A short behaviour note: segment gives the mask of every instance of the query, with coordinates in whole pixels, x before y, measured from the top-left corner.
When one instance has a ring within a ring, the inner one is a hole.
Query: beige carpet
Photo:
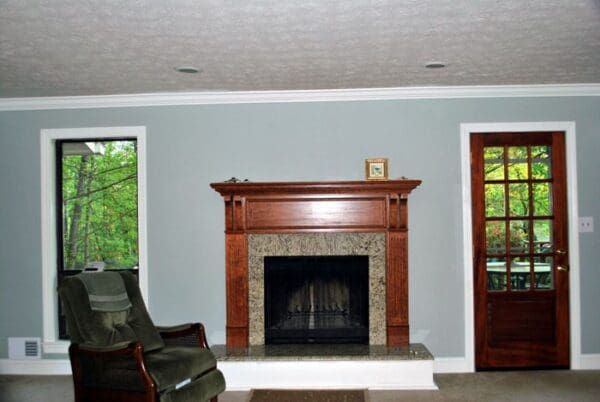
[[[583,371],[575,370],[552,370],[550,371],[522,371],[488,372],[457,374],[435,374],[435,381],[440,390],[435,391],[404,390],[400,391],[369,391],[366,401],[373,402],[562,402],[600,402],[600,370]],[[0,375],[0,402],[73,402],[73,384],[71,376],[10,376]],[[249,402],[249,391],[230,391],[219,395],[219,402]],[[318,402],[314,400],[302,400],[302,402]],[[284,398],[276,402],[288,402]]]
[[[259,390],[252,390],[249,398],[249,402],[367,402],[366,390],[267,390],[261,389]]]

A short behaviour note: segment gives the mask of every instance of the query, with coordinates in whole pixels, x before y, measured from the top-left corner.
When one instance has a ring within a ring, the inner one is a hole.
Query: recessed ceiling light
[[[192,66],[177,66],[179,67],[175,67],[175,70],[182,73],[195,74],[200,72],[200,69],[197,68]]]
[[[425,66],[426,68],[433,69],[438,69],[446,67],[446,64],[443,62],[436,61],[432,62],[428,62]]]

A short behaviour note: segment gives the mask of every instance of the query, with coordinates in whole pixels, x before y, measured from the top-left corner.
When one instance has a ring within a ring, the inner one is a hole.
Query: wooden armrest
[[[200,347],[209,348],[206,337],[204,327],[201,323],[189,323],[187,324],[178,325],[174,326],[157,326],[159,333],[163,339],[173,339],[186,337],[191,335],[196,337]]]

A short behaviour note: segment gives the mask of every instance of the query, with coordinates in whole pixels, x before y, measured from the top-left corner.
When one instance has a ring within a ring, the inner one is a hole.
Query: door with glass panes
[[[472,183],[475,318],[476,369],[550,367],[569,367],[569,308],[568,303],[569,279],[566,208],[566,182],[564,132],[536,132],[532,133],[475,133],[471,135],[471,161]]]

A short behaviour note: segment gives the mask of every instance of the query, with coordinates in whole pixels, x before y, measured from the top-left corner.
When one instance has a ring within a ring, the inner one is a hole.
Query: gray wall
[[[219,195],[209,188],[209,183],[235,176],[258,181],[329,180],[362,180],[365,157],[389,157],[391,178],[405,176],[424,180],[410,198],[410,322],[417,339],[422,339],[437,357],[464,356],[462,225],[459,124],[463,122],[576,121],[577,127],[579,210],[582,216],[600,217],[599,156],[600,98],[528,98],[376,101],[156,107],[18,112],[0,112],[0,359],[7,356],[7,336],[42,336],[40,205],[40,129],[91,126],[146,125],[147,129],[148,222],[150,309],[156,323],[166,324],[199,320],[205,321],[211,343],[224,343],[225,310],[223,206]],[[600,303],[599,231],[580,236],[581,267],[582,343],[584,353],[600,353]]]

